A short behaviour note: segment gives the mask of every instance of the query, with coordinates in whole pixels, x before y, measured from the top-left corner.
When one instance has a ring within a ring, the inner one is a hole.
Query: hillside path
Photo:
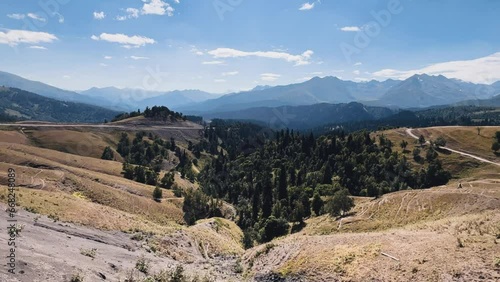
[[[482,162],[491,164],[495,165],[500,166],[500,163],[495,162],[482,158],[478,156],[467,153],[453,149],[450,148],[445,146],[441,146],[440,148],[459,154],[465,156],[478,160]],[[407,134],[413,138],[418,140],[420,138],[414,134],[413,133],[411,128],[407,128],[406,131]],[[426,144],[430,144],[430,142],[426,140]]]

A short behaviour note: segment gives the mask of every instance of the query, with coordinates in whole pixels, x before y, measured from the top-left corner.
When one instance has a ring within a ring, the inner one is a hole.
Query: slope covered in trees
[[[139,110],[128,113],[123,113],[115,116],[112,120],[113,122],[123,120],[129,118],[140,116],[157,121],[178,120],[186,120],[186,117],[181,113],[170,110],[168,107],[162,106],[153,106],[152,108],[146,107],[146,109],[142,112]]]
[[[216,121],[205,131],[208,137],[207,148],[213,152],[215,148],[220,148],[217,154],[198,176],[203,191],[212,197],[226,200],[237,207],[239,217],[238,224],[245,232],[249,243],[254,240],[265,242],[286,232],[288,223],[302,223],[304,218],[311,216],[313,209],[317,215],[328,211],[333,215],[338,215],[348,210],[348,203],[344,202],[345,195],[374,196],[410,188],[425,188],[446,183],[450,177],[434,154],[430,154],[425,167],[415,172],[405,156],[392,151],[393,143],[382,136],[379,140],[372,140],[367,131],[349,134],[339,131],[333,134],[316,138],[311,134],[305,135],[290,131],[279,131],[271,138],[266,137],[267,131],[254,125]],[[327,199],[325,204],[321,198]]]

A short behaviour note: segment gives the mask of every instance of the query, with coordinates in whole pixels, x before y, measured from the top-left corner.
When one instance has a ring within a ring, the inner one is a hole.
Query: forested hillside
[[[401,111],[391,116],[376,120],[353,121],[342,123],[330,123],[326,125],[317,127],[311,131],[321,134],[340,128],[346,131],[351,132],[361,130],[375,130],[387,128],[404,127],[422,127],[459,125],[464,126],[479,126],[498,125],[500,122],[500,112],[498,108],[494,107],[462,106],[456,106],[452,107],[440,107],[414,111],[406,110]]]
[[[123,133],[116,150],[124,159],[123,172],[125,177],[136,181],[169,189],[173,188],[173,173],[167,171],[160,180],[164,160],[171,158],[170,150],[179,161],[173,169],[181,173],[181,177],[199,183],[200,189],[184,191],[184,219],[187,224],[193,224],[199,219],[221,215],[221,199],[235,206],[237,213],[237,223],[245,232],[245,246],[250,247],[256,242],[267,242],[278,236],[288,234],[291,225],[293,230],[300,229],[306,218],[328,213],[336,217],[350,210],[353,204],[348,195],[377,197],[387,193],[409,189],[426,188],[446,184],[451,176],[444,170],[435,150],[441,143],[437,141],[428,146],[423,146],[425,141],[421,142],[417,152],[412,155],[407,151],[400,153],[393,149],[394,144],[383,135],[374,140],[366,130],[348,134],[341,130],[336,130],[327,135],[316,137],[311,133],[305,134],[290,130],[275,131],[255,124],[235,121],[215,120],[206,127],[199,143],[182,148],[172,139],[166,142],[157,136],[139,132],[132,141],[127,134]],[[160,115],[161,107],[145,110],[144,115],[164,118],[183,117],[178,113],[171,112],[166,116]],[[198,164],[202,154],[208,157],[199,173],[193,170],[193,164]],[[414,168],[408,158],[412,158],[419,164],[418,169]],[[103,153],[103,157],[111,159],[110,149]],[[425,158],[420,157],[420,150],[426,150]]]
[[[425,188],[447,183],[451,175],[444,170],[432,146],[428,148],[425,168],[415,171],[406,156],[393,151],[394,144],[383,136],[374,141],[367,132],[348,134],[338,131],[329,135],[316,138],[311,134],[304,135],[290,130],[276,132],[271,138],[267,129],[243,123],[232,123],[216,120],[206,130],[206,150],[213,152],[218,148],[218,153],[198,176],[202,189],[207,195],[228,201],[237,207],[239,218],[238,225],[245,231],[246,245],[251,246],[253,241],[265,242],[277,236],[286,234],[289,223],[301,223],[313,213],[317,215],[328,212],[333,215],[338,215],[347,200],[343,195],[378,196],[387,193],[412,188]],[[336,202],[336,198],[343,199]]]

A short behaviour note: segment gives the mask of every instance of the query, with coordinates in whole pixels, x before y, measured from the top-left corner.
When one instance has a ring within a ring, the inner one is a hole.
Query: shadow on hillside
[[[291,234],[296,233],[300,231],[305,227],[306,227],[307,224],[304,222],[303,222],[296,224],[292,224],[291,233]]]
[[[447,155],[451,155],[452,153],[452,152],[446,149],[439,147],[435,149],[437,150],[436,151],[442,154]]]

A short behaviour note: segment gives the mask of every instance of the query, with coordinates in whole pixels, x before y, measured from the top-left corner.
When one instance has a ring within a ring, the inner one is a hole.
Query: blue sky
[[[276,85],[302,82],[311,77],[333,75],[348,80],[362,81],[372,79],[383,80],[389,78],[403,79],[415,73],[439,74],[472,82],[491,83],[500,79],[500,0],[329,0],[316,1],[290,0],[126,0],[115,1],[87,0],[1,0],[0,5],[0,70],[9,72],[67,89],[75,90],[110,86],[136,88],[161,91],[179,89],[200,89],[213,92],[223,92],[250,89],[257,85]]]

